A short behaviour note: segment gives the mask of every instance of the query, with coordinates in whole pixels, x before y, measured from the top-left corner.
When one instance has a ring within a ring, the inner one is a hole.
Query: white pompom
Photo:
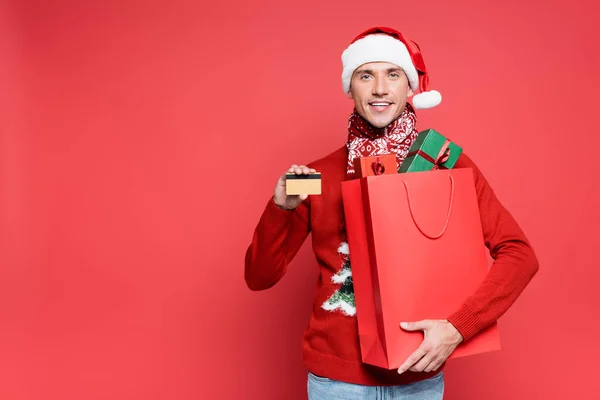
[[[420,93],[413,96],[412,102],[415,109],[423,109],[432,108],[440,104],[442,100],[442,96],[439,92],[435,90],[431,90],[431,91]]]

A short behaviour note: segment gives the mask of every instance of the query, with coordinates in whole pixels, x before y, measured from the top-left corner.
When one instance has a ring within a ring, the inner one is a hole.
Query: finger
[[[298,175],[302,174],[302,170],[301,167],[297,166],[294,167],[294,172]]]
[[[416,372],[420,372],[425,371],[428,366],[436,359],[436,354],[432,351],[427,354],[420,360],[410,368],[411,371]]]
[[[440,363],[438,359],[436,358],[434,358],[424,369],[423,371],[427,373],[434,371],[436,371],[439,367]]]
[[[426,367],[424,371],[426,372],[430,372],[437,371],[444,362],[443,358],[437,357],[438,358],[434,358],[430,364]]]
[[[424,344],[421,344],[421,346],[411,354],[407,360],[399,367],[398,372],[400,374],[404,372],[410,368],[416,363],[424,356],[427,354],[426,348]]]
[[[402,329],[409,331],[415,331],[428,329],[433,325],[433,321],[429,320],[420,320],[422,321],[408,322],[402,322],[400,325]]]
[[[302,201],[306,200],[308,196],[307,194],[300,194],[299,196],[299,200]]]
[[[293,174],[294,172],[293,168],[290,168],[282,174],[280,178],[280,182],[285,183],[286,183],[288,173],[289,174]]]
[[[301,166],[302,173],[305,174],[309,174],[310,171],[308,167],[304,166]]]
[[[420,372],[431,372],[435,366],[439,361],[440,357],[439,352],[431,351],[417,363],[412,367],[416,370],[411,369],[411,371]]]
[[[316,170],[311,168],[310,171],[310,173],[316,173]]]
[[[451,355],[452,351],[448,351],[442,350],[442,352],[437,355],[432,362],[430,367],[430,371],[434,371],[441,367],[446,361],[450,355]]]

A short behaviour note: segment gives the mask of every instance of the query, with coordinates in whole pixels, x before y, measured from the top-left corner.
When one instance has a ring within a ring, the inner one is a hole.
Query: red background
[[[304,399],[307,376],[301,362],[300,341],[308,320],[317,270],[308,240],[282,281],[268,292],[252,293],[243,284],[243,258],[254,228],[279,175],[293,163],[307,163],[343,145],[352,102],[342,95],[340,53],[355,35],[374,24],[398,27],[421,45],[433,84],[445,96],[441,107],[419,112],[419,128],[434,127],[460,143],[482,169],[503,201],[534,243],[541,265],[539,274],[500,323],[503,350],[448,363],[446,399],[591,399],[597,397],[599,270],[597,255],[600,194],[597,177],[599,60],[596,5],[591,1],[416,2],[380,1],[227,2],[133,1],[15,1],[0,8],[0,264],[0,398],[5,399]]]

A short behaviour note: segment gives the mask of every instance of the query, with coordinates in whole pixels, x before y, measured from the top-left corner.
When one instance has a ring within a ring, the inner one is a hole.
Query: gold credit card
[[[286,195],[298,195],[302,194],[313,195],[321,195],[321,173],[316,173],[304,174],[298,175],[294,173],[286,173]]]

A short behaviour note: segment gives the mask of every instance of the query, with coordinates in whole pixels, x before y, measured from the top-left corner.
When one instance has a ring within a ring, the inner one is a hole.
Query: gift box
[[[387,154],[383,155],[366,157],[358,157],[354,159],[354,166],[356,173],[356,178],[360,178],[368,176],[372,176],[392,174],[398,174],[398,169],[395,154]]]
[[[428,129],[419,133],[418,137],[411,147],[406,157],[397,171],[401,173],[410,172],[428,171],[438,169],[449,169],[453,168],[462,152],[462,148],[449,140],[439,133],[432,129]]]
[[[362,362],[388,369],[397,369],[418,348],[424,338],[422,332],[410,332],[402,330],[399,325],[401,321],[415,321],[427,319],[445,319],[460,308],[464,301],[473,294],[488,272],[487,251],[484,243],[472,168],[453,169],[369,177],[342,182],[342,194],[353,282]],[[500,349],[500,343],[497,324],[495,323],[457,347],[449,358],[461,357]]]

